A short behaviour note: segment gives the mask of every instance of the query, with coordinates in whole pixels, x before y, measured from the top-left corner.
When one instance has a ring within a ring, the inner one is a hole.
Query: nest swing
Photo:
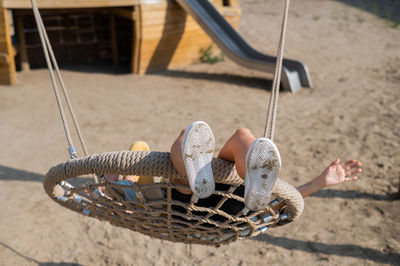
[[[243,190],[243,181],[238,175],[232,162],[214,158],[212,162],[212,168],[216,184],[216,191],[209,197],[218,204],[210,205],[208,199],[200,200],[196,203],[189,199],[185,200],[175,198],[176,189],[184,186],[171,183],[170,178],[185,178],[174,167],[170,158],[170,154],[166,152],[132,151],[109,152],[89,156],[82,137],[62,78],[35,0],[31,0],[32,6],[56,98],[69,146],[70,160],[53,167],[48,171],[43,182],[46,193],[59,204],[74,211],[126,228],[160,239],[191,244],[217,245],[226,244],[241,239],[248,239],[264,232],[268,229],[289,223],[300,216],[304,207],[303,198],[295,188],[283,180],[278,179],[272,194],[275,198],[265,210],[245,214],[241,211],[244,207]],[[283,22],[276,69],[267,118],[267,127],[264,133],[269,132],[269,139],[273,139],[283,53],[284,39],[289,1],[286,0],[285,11]],[[109,182],[104,178],[97,179],[99,174],[137,175],[142,176],[163,176],[165,181],[147,185],[132,184],[124,185]],[[73,122],[86,157],[77,158],[58,91],[57,80],[63,92]],[[143,189],[154,187],[162,189],[166,195],[163,200],[147,201],[143,195]],[[91,174],[96,182],[72,185],[73,180],[81,176]],[[136,200],[129,200],[123,196],[122,189],[134,189],[136,196]],[[115,193],[111,199],[99,191],[100,186]]]
[[[45,178],[44,183],[45,190],[50,197],[63,206],[73,210],[99,219],[108,221],[114,225],[124,227],[150,236],[175,242],[181,242],[191,244],[217,245],[229,243],[237,240],[250,238],[264,232],[269,228],[283,225],[295,219],[302,213],[304,206],[303,198],[295,188],[281,179],[277,181],[273,194],[276,198],[266,210],[255,212],[244,215],[240,211],[244,206],[242,186],[243,181],[236,173],[233,163],[219,159],[213,159],[212,166],[217,188],[212,197],[218,198],[218,205],[205,207],[201,199],[198,203],[188,202],[182,202],[173,198],[173,190],[182,186],[170,183],[169,178],[186,178],[178,173],[172,163],[169,153],[163,152],[135,151],[124,151],[122,152],[109,152],[71,160],[58,165],[50,169]],[[108,182],[101,182],[97,184],[86,184],[79,187],[73,187],[65,181],[70,178],[94,173],[117,173],[123,175],[134,175],[161,176],[165,177],[165,182],[148,185],[140,185],[136,183],[130,185],[120,185]],[[100,195],[96,189],[101,186],[105,186],[117,191],[123,188],[129,188],[134,189],[137,196],[137,200],[127,200],[123,196],[112,199]],[[156,201],[148,201],[143,197],[142,188],[159,187],[167,193],[165,199]],[[224,207],[238,205],[236,214],[225,212]],[[271,207],[281,201],[285,202],[285,207],[280,210],[275,210]],[[257,217],[266,211],[268,213],[261,218]],[[220,186],[224,190],[217,190]]]

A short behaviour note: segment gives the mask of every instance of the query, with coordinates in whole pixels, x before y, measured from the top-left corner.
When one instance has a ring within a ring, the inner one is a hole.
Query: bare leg
[[[236,131],[232,136],[227,142],[221,150],[218,156],[218,158],[234,162],[237,172],[242,179],[244,179],[246,174],[246,156],[249,149],[251,145],[256,139],[249,129],[245,128],[241,128],[236,130]]]
[[[236,131],[222,148],[218,156],[218,158],[230,161],[235,162],[235,166],[238,173],[240,177],[244,179],[246,174],[246,156],[250,146],[254,142],[256,138],[252,134],[249,129],[243,128],[235,130]],[[186,176],[186,172],[184,163],[182,158],[182,144],[184,135],[186,130],[182,130],[180,134],[173,144],[171,148],[171,159],[175,167],[178,171],[182,175]],[[171,179],[175,184],[186,185],[187,187],[188,183],[187,180],[183,179]],[[182,193],[191,194],[191,190],[178,190]]]
[[[171,147],[171,149],[170,153],[172,162],[174,166],[181,175],[186,176],[187,176],[182,154],[182,146],[184,135],[187,129],[183,129],[180,134]],[[175,184],[189,186],[188,180],[186,179],[182,179],[172,178],[171,181]],[[192,192],[189,188],[188,190],[184,189],[178,189],[178,191],[184,194],[192,194]]]
[[[202,121],[193,122],[188,129],[182,131],[171,147],[171,159],[174,165],[180,174],[187,177],[187,179],[172,179],[171,181],[178,184],[186,186],[189,184],[191,191],[195,193],[192,199],[195,203],[200,198],[205,198],[211,195],[215,189],[215,183],[211,167],[211,162],[213,157],[215,141],[212,131],[208,124]],[[177,189],[186,194],[192,194],[186,188],[184,189]]]
[[[171,158],[172,162],[175,167],[178,171],[178,172],[184,176],[187,176],[185,166],[182,158],[182,146],[184,135],[186,131],[186,129],[183,129],[180,134],[171,147],[171,152],[170,150]]]

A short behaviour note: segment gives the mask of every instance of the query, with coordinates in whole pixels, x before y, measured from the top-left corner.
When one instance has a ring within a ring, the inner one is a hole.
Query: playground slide
[[[208,0],[175,0],[186,12],[192,16],[203,29],[227,56],[239,65],[249,68],[273,74],[275,70],[276,57],[263,54],[257,51],[251,47],[214,7]],[[301,62],[288,59],[283,59],[282,80],[281,82],[283,90],[291,90],[293,93],[302,87],[311,87],[311,80],[307,66]]]

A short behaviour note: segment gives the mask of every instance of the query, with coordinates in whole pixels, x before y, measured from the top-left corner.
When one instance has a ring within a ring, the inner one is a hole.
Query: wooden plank
[[[2,58],[0,61],[0,83],[6,85],[12,85],[16,83],[16,74],[14,57],[13,52],[13,48],[11,40],[9,22],[9,17],[8,10],[0,7],[0,55]]]
[[[174,10],[170,9],[172,10],[158,10],[152,11],[154,10],[148,10],[144,13],[143,14],[143,18],[144,20],[156,18],[162,19],[166,17],[166,16],[180,20],[185,19],[183,18],[189,15],[183,10],[182,9]]]
[[[174,61],[187,63],[189,61],[199,61],[200,55],[200,46],[184,46],[177,49],[173,49],[168,51],[166,50],[157,50],[156,52],[148,53],[145,52],[141,54],[141,68],[145,67],[149,65],[162,65],[174,63]],[[204,47],[206,47],[210,44],[206,43],[205,42]]]
[[[173,25],[187,22],[186,23],[190,24],[197,25],[197,22],[190,16],[185,13],[184,14],[178,13],[168,14],[164,12],[158,12],[156,13],[147,13],[143,14],[143,21],[142,21],[144,28],[151,26]],[[232,21],[235,21],[237,24],[240,17],[240,12],[223,11],[222,13],[227,20],[232,24]]]
[[[165,0],[155,4],[142,4],[143,12],[148,13],[146,12],[152,13],[150,12],[162,11],[166,12],[167,11],[183,11],[183,10],[177,3],[166,0]],[[241,10],[239,5],[238,0],[230,0],[230,5],[228,6],[223,6],[221,0],[217,1],[211,1],[211,2],[215,7],[218,11],[223,12],[231,10],[237,9]]]
[[[142,43],[142,15],[141,6],[135,6],[133,12],[134,12],[133,31],[133,36],[134,36],[132,49],[131,64],[131,72],[135,74],[139,74],[140,72],[141,55]]]
[[[145,21],[149,19],[163,19],[167,16],[173,19],[182,19],[184,18],[181,18],[186,16],[190,17],[183,9],[177,8],[178,9],[164,10],[145,10],[143,14],[143,20]],[[222,14],[225,18],[226,17],[241,15],[241,9],[238,7],[220,7],[222,8],[217,8],[218,12]]]
[[[205,38],[200,40],[190,42],[190,41],[179,43],[178,45],[174,45],[172,44],[168,46],[164,45],[161,47],[156,46],[150,47],[143,46],[141,53],[141,59],[144,60],[150,59],[156,52],[158,54],[156,55],[167,54],[172,54],[189,52],[190,50],[190,53],[195,53],[196,55],[200,54],[200,50],[207,47],[212,43],[211,39],[207,38]],[[214,45],[215,50],[218,50],[216,45]]]
[[[146,12],[151,11],[149,12],[160,10],[171,10],[178,9],[183,10],[178,4],[172,1],[164,0],[165,1],[161,1],[155,4],[146,4],[142,3],[141,7],[143,12]]]
[[[60,16],[58,15],[69,14],[73,13],[73,16],[79,16],[83,14],[81,13],[99,12],[104,11],[111,11],[115,8],[101,7],[97,7],[99,8],[81,8],[77,9],[73,8],[47,9],[41,9],[40,7],[40,13],[42,16],[46,16],[46,19],[58,19],[56,18]],[[33,15],[33,12],[30,7],[29,9],[13,9],[15,13],[17,10],[19,14],[24,15]]]
[[[210,38],[205,34],[201,32],[197,33],[199,34],[187,35],[188,34],[180,35],[182,34],[173,35],[171,34],[165,37],[160,40],[159,38],[152,39],[144,38],[142,42],[143,48],[144,49],[152,49],[153,47],[160,46],[167,47],[165,46],[173,45],[177,46],[180,45],[195,44],[205,39],[210,41]]]
[[[239,6],[239,0],[212,0],[211,2],[217,7],[234,7]],[[223,4],[228,4],[226,5]]]
[[[158,57],[154,59],[156,61],[149,60],[146,62],[142,61],[140,72],[141,74],[156,70],[167,69],[178,66],[196,63],[197,62],[199,62],[199,56],[196,57],[187,53],[186,54],[180,53],[172,56]]]
[[[186,28],[175,28],[177,29],[165,30],[166,31],[156,30],[152,31],[148,29],[142,32],[144,40],[160,40],[161,38],[166,39],[181,38],[184,34],[190,36],[195,36],[199,34],[204,35],[205,35],[204,31],[200,28],[187,30],[189,29]]]
[[[208,47],[212,42],[207,36],[203,36],[206,38],[201,38],[197,41],[198,40],[190,41],[188,37],[185,41],[184,39],[177,45],[170,47],[166,47],[158,48],[154,46],[150,49],[147,49],[147,45],[143,45],[141,53],[141,64],[140,73],[145,73],[153,70],[157,70],[161,69],[170,68],[177,66],[191,64],[195,62],[199,62],[200,58],[200,49]],[[215,46],[215,51],[216,53],[220,50]]]
[[[178,48],[180,49],[173,50],[169,50],[157,51],[157,53],[152,52],[152,53],[144,51],[141,55],[141,59],[143,64],[148,61],[154,60],[153,59],[153,57],[159,59],[165,58],[167,57],[172,58],[174,54],[175,55],[184,54],[182,55],[188,54],[189,56],[188,57],[199,59],[201,55],[200,51],[202,48],[206,48],[210,45],[210,41],[209,43],[204,42],[204,43],[194,48],[195,47],[188,47],[190,46],[182,47]]]
[[[143,27],[143,34],[154,34],[166,32],[167,33],[171,33],[178,32],[183,30],[188,31],[188,30],[193,31],[202,31],[202,28],[196,24],[186,23],[182,23],[178,24],[174,24],[158,25]]]
[[[147,57],[147,56],[142,58],[141,65],[142,68],[150,65],[154,66],[156,65],[160,67],[160,68],[164,68],[168,66],[170,64],[186,64],[194,62],[199,62],[201,56],[199,51],[198,50],[194,50],[189,48],[189,49],[185,50],[183,49],[176,53],[171,54],[173,53],[154,54]]]
[[[203,46],[202,45],[211,43],[211,39],[208,36],[204,35],[205,36],[201,36],[194,38],[185,38],[181,39],[178,43],[176,40],[165,41],[159,42],[161,41],[143,41],[142,44],[143,45],[141,53],[143,57],[146,54],[150,54],[156,50],[159,51],[165,51],[165,50],[174,52],[174,50],[178,50],[179,48],[187,46],[191,46],[195,47],[198,51],[200,50],[199,46]]]
[[[173,15],[178,14],[182,15],[183,14],[187,14],[183,9],[178,6],[174,7],[176,8],[157,9],[144,9],[144,11],[143,11],[146,16],[157,16],[165,14],[169,14]]]
[[[196,21],[190,17],[186,17],[186,21],[185,19],[167,19],[163,18],[147,19],[145,22],[143,19],[143,27],[144,29],[149,28],[159,28],[172,27],[176,25],[178,26],[181,25],[188,25],[189,27],[193,27],[200,28],[200,27]]]
[[[171,22],[167,23],[156,21],[150,25],[148,23],[143,25],[143,34],[148,38],[155,38],[159,37],[160,38],[165,34],[172,34],[184,30],[185,32],[189,31],[193,31],[195,30],[203,32],[202,28],[192,19],[189,17],[187,21]],[[228,17],[227,20],[234,28],[238,28],[240,17]]]
[[[168,58],[170,58],[172,62],[173,59],[186,59],[190,58],[191,59],[195,59],[198,61],[200,57],[200,49],[196,49],[200,47],[197,47],[194,50],[193,47],[184,47],[180,49],[169,53],[165,51],[161,51],[160,53],[154,54],[148,54],[142,57],[141,58],[143,63],[147,61],[153,61],[151,60],[160,61],[161,61]]]
[[[134,18],[133,11],[129,9],[117,8],[113,8],[112,11],[113,14],[121,17],[126,18],[130,20],[134,20]]]
[[[145,39],[152,39],[161,38],[164,36],[171,34],[171,35],[183,32],[189,34],[193,34],[193,35],[202,33],[205,34],[202,28],[195,22],[189,22],[185,23],[174,24],[176,23],[161,24],[149,26],[143,26],[142,32]],[[233,21],[228,20],[234,28],[238,28],[239,24],[239,17]]]
[[[172,24],[177,24],[186,22],[186,15],[182,15],[170,16],[166,17],[165,15],[159,15],[161,16],[143,18],[142,22],[143,24],[144,29],[145,28],[149,26],[161,25]]]
[[[200,58],[200,50],[207,47],[214,42],[209,37],[191,16],[187,15],[179,6],[170,2],[164,1],[158,5],[146,5],[142,6],[142,39],[143,37],[140,54],[140,64],[139,73],[146,73],[146,72],[199,62]],[[239,7],[226,6],[222,6],[222,0],[219,0],[220,3],[216,5],[220,13],[236,28],[239,26],[241,11]],[[214,44],[214,53],[216,54],[221,51]],[[233,2],[228,4],[234,4]]]
[[[107,7],[128,6],[132,6],[139,5],[141,1],[139,0],[36,0],[37,4],[39,8],[79,8],[102,7]],[[31,9],[31,4],[30,0],[0,0],[0,6],[5,8],[14,9]]]

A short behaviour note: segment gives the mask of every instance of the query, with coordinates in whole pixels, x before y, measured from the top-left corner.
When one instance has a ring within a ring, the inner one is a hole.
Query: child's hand
[[[358,178],[356,174],[362,171],[361,167],[362,163],[356,160],[351,160],[340,164],[340,159],[337,159],[328,166],[317,179],[320,183],[322,187],[326,187],[335,185],[343,183],[343,182],[356,180]]]

